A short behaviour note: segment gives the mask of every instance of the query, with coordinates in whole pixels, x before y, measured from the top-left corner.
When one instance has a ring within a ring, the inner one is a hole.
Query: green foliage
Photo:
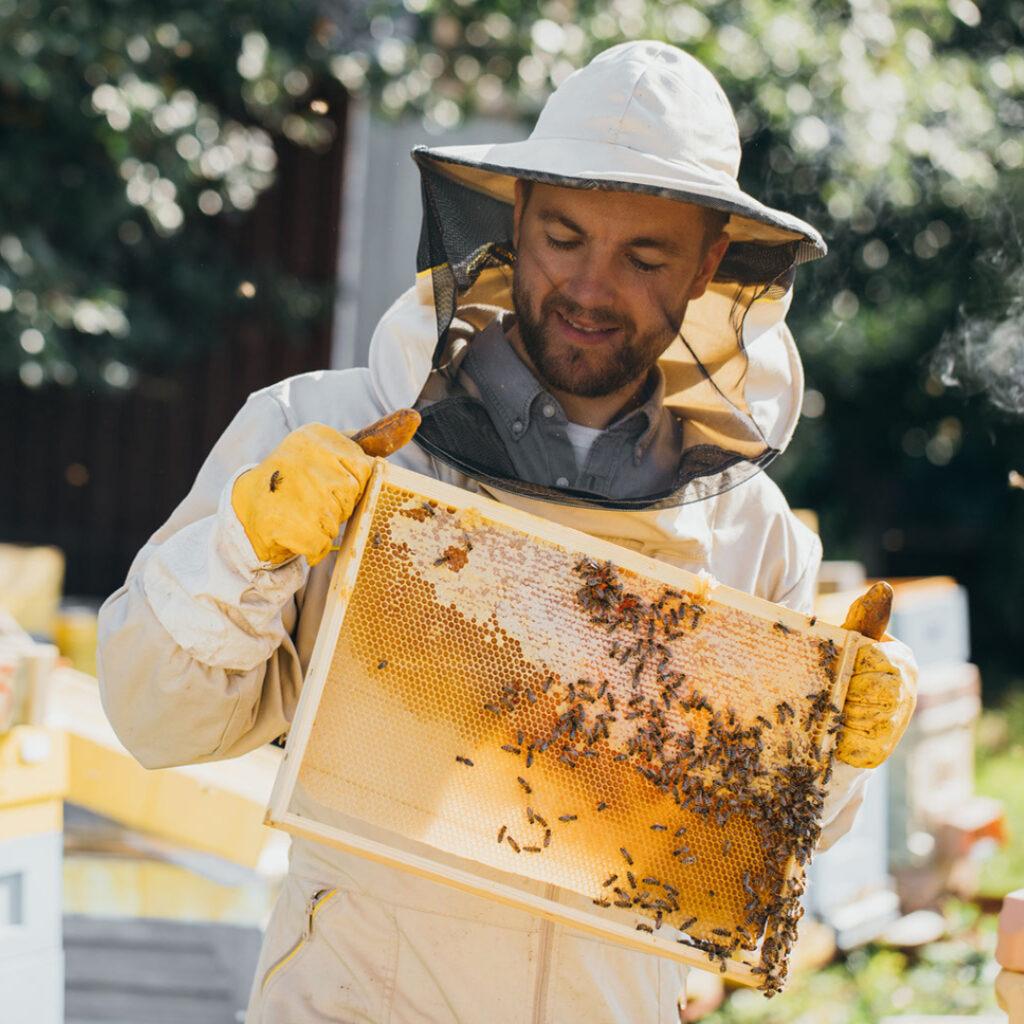
[[[241,274],[224,255],[211,221],[250,208],[274,179],[276,137],[314,148],[328,144],[334,128],[320,93],[330,82],[372,94],[386,114],[418,112],[435,132],[450,128],[469,113],[535,115],[552,87],[602,49],[620,40],[647,36],[667,39],[692,51],[715,71],[732,97],[747,150],[742,180],[756,195],[795,208],[839,241],[827,269],[816,270],[811,290],[828,294],[834,315],[822,317],[816,301],[804,341],[813,369],[851,379],[923,350],[958,300],[945,267],[929,292],[921,293],[922,268],[950,262],[970,219],[981,217],[1005,173],[1024,164],[1024,56],[1012,50],[1024,13],[1021,1],[986,6],[985,19],[971,0],[917,0],[892,10],[884,3],[802,5],[755,0],[648,4],[635,0],[530,3],[387,0],[329,8],[312,2],[203,4],[182,0],[168,7],[137,0],[85,0],[71,5],[0,0],[0,89],[4,98],[0,158],[6,210],[0,230],[0,373],[20,372],[27,383],[91,377],[114,361],[132,368],[210,345]]]
[[[759,993],[749,990],[735,992],[720,1010],[703,1019],[706,1024],[873,1024],[886,1017],[903,1014],[972,1015],[996,1010],[993,986],[996,968],[993,954],[995,945],[994,916],[981,916],[974,907],[953,902],[944,910],[949,931],[945,939],[908,954],[875,945],[855,951],[842,960],[814,973],[795,975],[784,993],[767,1003]]]
[[[224,317],[247,300],[237,286],[254,275],[231,256],[218,218],[238,219],[273,181],[276,164],[275,135],[315,149],[330,142],[334,122],[309,107],[315,88],[306,57],[314,16],[312,4],[159,4],[97,0],[52,5],[33,0],[1,0],[0,5],[0,177],[5,187],[0,225],[0,375],[18,374],[30,386],[45,380],[129,385],[137,369],[159,370],[173,361],[191,356],[217,342]],[[307,320],[323,308],[323,297],[270,267],[258,292],[269,314],[288,324]]]

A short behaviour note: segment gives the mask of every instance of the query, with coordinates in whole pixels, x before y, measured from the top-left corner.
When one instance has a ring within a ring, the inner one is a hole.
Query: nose
[[[581,256],[563,287],[564,294],[584,310],[614,309],[617,295],[615,269],[607,255],[593,249]]]

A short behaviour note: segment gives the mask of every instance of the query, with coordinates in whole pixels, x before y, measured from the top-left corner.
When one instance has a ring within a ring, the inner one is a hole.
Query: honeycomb
[[[665,566],[665,580],[632,571],[588,552],[611,547],[565,529],[576,549],[510,526],[479,511],[494,503],[469,493],[452,505],[405,486],[416,475],[390,468],[362,515],[371,517],[365,543],[349,554],[359,565],[298,773],[298,785],[325,813],[349,816],[458,857],[588,896],[593,914],[697,947],[725,968],[742,963],[777,990],[794,933],[804,862],[817,835],[821,787],[827,780],[844,680],[843,632],[778,608],[785,621],[745,609],[697,577]]]

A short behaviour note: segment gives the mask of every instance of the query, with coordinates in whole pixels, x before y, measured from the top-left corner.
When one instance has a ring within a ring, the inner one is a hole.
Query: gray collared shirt
[[[577,466],[576,457],[566,429],[567,418],[557,399],[538,381],[517,354],[504,333],[508,320],[497,319],[473,338],[458,371],[458,383],[481,399],[520,480],[620,499],[660,494],[673,489],[682,446],[682,424],[663,404],[665,380],[659,367],[652,368],[643,404],[610,424],[595,440],[582,466]]]

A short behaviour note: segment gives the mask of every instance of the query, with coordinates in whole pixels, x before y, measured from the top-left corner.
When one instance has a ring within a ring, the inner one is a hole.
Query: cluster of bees
[[[819,663],[825,684],[807,696],[800,709],[783,700],[774,707],[774,721],[759,714],[750,725],[740,722],[733,709],[717,710],[709,698],[686,683],[685,674],[674,669],[670,643],[699,628],[708,610],[692,595],[665,588],[653,602],[627,592],[613,565],[583,558],[573,568],[581,584],[575,593],[579,608],[610,636],[607,654],[632,680],[628,696],[608,682],[579,679],[560,686],[548,697],[557,701],[554,723],[544,735],[526,736],[521,729],[501,748],[530,768],[537,757],[549,755],[573,772],[602,753],[632,768],[682,811],[693,813],[722,829],[737,814],[755,829],[764,861],[758,871],[742,871],[743,920],[729,928],[702,923],[684,910],[682,882],[660,879],[635,867],[631,852],[624,846],[593,904],[634,910],[647,916],[636,928],[651,934],[667,924],[684,934],[675,940],[702,950],[722,969],[741,951],[760,951],[760,964],[753,968],[769,997],[781,989],[802,908],[803,880],[790,872],[791,863],[806,864],[821,832],[819,823],[831,770],[831,754],[824,765],[816,742],[796,756],[791,738],[785,742],[786,760],[768,755],[771,730],[797,721],[810,734],[838,732],[843,718],[830,699],[840,651],[829,641],[821,641]],[[539,854],[550,846],[555,830],[577,820],[577,814],[564,814],[551,823],[528,803],[525,816],[539,837],[531,843],[515,836],[508,824],[501,825],[496,838],[516,852]],[[484,709],[504,718],[548,695],[556,681],[551,675],[538,685],[510,681]],[[685,838],[686,828],[653,821],[651,831],[664,832],[675,863],[684,868],[697,860]],[[529,780],[521,774],[517,778],[526,799],[534,794]],[[734,843],[725,838],[720,847],[721,859],[728,860]],[[456,759],[471,768],[473,762],[460,754]],[[598,813],[609,806],[603,799],[594,808]],[[681,711],[687,725],[678,726]]]

